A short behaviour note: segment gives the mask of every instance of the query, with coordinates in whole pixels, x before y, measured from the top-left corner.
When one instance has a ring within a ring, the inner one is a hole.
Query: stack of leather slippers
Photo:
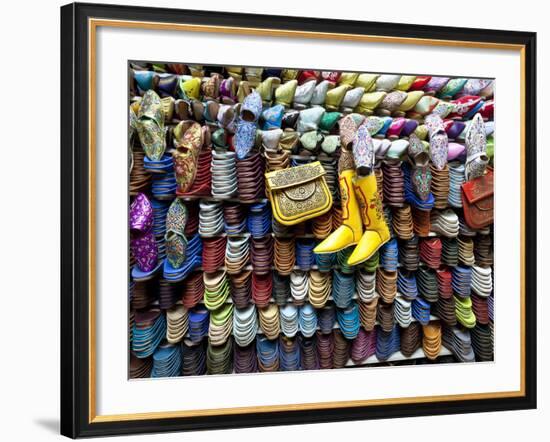
[[[431,211],[431,230],[445,237],[457,237],[459,233],[459,221],[458,217],[455,212],[451,209],[448,209],[440,211]]]
[[[221,270],[214,273],[203,273],[205,291],[204,292],[204,303],[207,309],[211,311],[215,311],[227,301],[230,291],[230,286],[226,271]]]
[[[265,202],[250,205],[247,221],[247,228],[253,238],[257,239],[264,238],[271,230],[272,219],[271,218],[271,209],[269,204]]]
[[[458,260],[466,266],[471,266],[475,264],[474,243],[472,239],[465,236],[458,236]]]
[[[438,317],[443,324],[447,326],[453,326],[457,324],[456,313],[456,305],[454,296],[448,299],[444,298],[440,298],[437,302],[434,314]]]
[[[433,322],[423,326],[423,334],[422,345],[424,353],[429,360],[435,360],[439,355],[441,350],[442,342],[442,330],[441,325]]]
[[[398,238],[404,240],[409,240],[413,238],[414,234],[414,230],[413,219],[410,205],[405,205],[393,211],[392,220],[392,226],[395,233]]]
[[[182,371],[182,363],[181,346],[179,345],[166,344],[160,346],[153,355],[153,366],[151,374],[151,377],[155,378],[180,376]]]
[[[298,339],[285,336],[280,338],[279,351],[280,349],[280,367],[281,371],[295,371],[300,369],[301,362],[300,353],[300,348],[299,344]]]
[[[289,275],[294,268],[296,262],[295,251],[295,242],[294,238],[275,238],[274,251],[274,264],[275,268],[279,274],[285,275]]]
[[[415,299],[418,295],[418,291],[415,274],[411,272],[405,272],[400,270],[398,273],[397,284],[398,290],[400,294],[404,297],[409,300]]]
[[[462,330],[456,327],[445,327],[443,330],[443,345],[449,350],[450,350],[457,359],[462,362],[475,362],[475,355],[472,346],[470,333],[466,330]]]
[[[224,228],[223,208],[221,202],[205,201],[204,200],[200,202],[199,223],[199,234],[204,237],[209,237],[218,235],[223,232]]]
[[[402,207],[405,201],[404,184],[404,175],[399,162],[390,162],[386,161],[382,163],[383,179],[383,183],[384,203],[392,207]]]
[[[493,243],[491,235],[483,235],[479,234],[476,238],[474,242],[474,252],[476,265],[484,268],[489,267],[493,265]]]
[[[377,271],[376,284],[376,289],[378,293],[384,302],[389,303],[393,302],[394,299],[397,294],[397,279],[398,275],[397,271],[391,272],[379,268]]]
[[[395,325],[391,331],[387,332],[380,329],[377,332],[376,353],[375,351],[376,356],[379,361],[386,361],[394,353],[400,350],[401,346],[400,341],[399,325]]]
[[[416,274],[418,291],[421,296],[428,302],[437,302],[439,295],[437,275],[434,270],[426,267],[420,267]]]
[[[356,338],[360,328],[360,322],[359,311],[357,303],[353,303],[348,307],[344,309],[337,308],[337,322],[339,326],[341,332],[344,337],[348,340],[352,340]]]
[[[372,301],[368,302],[359,302],[360,315],[360,319],[361,325],[366,331],[370,331],[374,329],[376,321],[377,311],[377,307],[380,297],[375,297]]]
[[[440,238],[430,238],[428,239],[421,239],[419,248],[420,250],[419,256],[421,261],[423,262],[429,267],[433,269],[437,269],[441,266],[442,243]]]
[[[344,335],[340,330],[336,329],[333,333],[333,340],[334,344],[333,351],[333,368],[337,369],[345,367],[350,357],[351,343]]]
[[[401,328],[401,334],[400,338],[401,344],[401,351],[405,357],[410,357],[422,345],[422,326],[417,322],[412,322],[409,326],[405,328]]]
[[[213,273],[225,265],[226,255],[227,237],[216,237],[214,238],[205,238],[202,242],[203,249],[202,250],[202,266],[204,271],[208,273]]]
[[[264,168],[262,159],[259,153],[254,153],[245,159],[237,160],[237,175],[239,199],[244,202],[251,202],[265,197]]]
[[[476,357],[476,360],[481,361],[493,361],[493,338],[491,329],[489,325],[478,324],[470,330],[472,346]]]
[[[316,311],[311,304],[307,303],[299,308],[299,316],[298,320],[299,330],[302,336],[308,338],[312,337],[316,332],[318,320]]]
[[[430,217],[431,211],[425,210],[421,210],[414,208],[412,210],[413,225],[414,229],[414,234],[420,237],[425,237],[429,236],[431,229],[431,221]]]
[[[131,305],[132,309],[137,310],[144,309],[151,305],[154,300],[153,295],[153,291],[149,289],[146,282],[135,282],[131,290]]]
[[[204,291],[204,285],[203,276],[201,272],[195,272],[190,275],[183,281],[182,288],[182,300],[183,306],[189,309],[194,307],[203,299]]]
[[[272,236],[268,235],[261,238],[251,238],[250,255],[250,260],[253,267],[253,272],[258,275],[265,275],[270,273],[273,262],[274,252],[274,241]]]
[[[250,259],[250,243],[248,235],[241,237],[227,237],[227,241],[224,258],[225,262],[225,266],[229,275],[237,275],[241,273],[248,264]],[[205,270],[206,271],[213,271],[211,270]]]
[[[311,225],[312,223],[312,232],[316,239],[323,239],[327,237],[332,231],[332,212],[328,212],[325,214],[320,216],[313,219]]]
[[[480,324],[487,325],[489,324],[489,314],[488,297],[482,297],[476,294],[472,293],[471,297],[472,305],[472,310],[476,319],[476,324]]]
[[[459,264],[459,241],[455,238],[442,238],[442,261],[445,265],[453,267]]]
[[[278,305],[284,305],[291,296],[290,277],[285,275],[281,275],[274,271],[273,276],[273,296],[274,302]]]
[[[334,341],[333,334],[325,334],[317,333],[317,349],[319,364],[320,369],[332,369],[334,366]]]
[[[207,309],[201,308],[196,308],[189,311],[188,319],[189,323],[189,338],[192,343],[197,343],[201,341],[204,337],[208,335],[209,323],[209,313]]]
[[[235,152],[229,151],[221,151],[215,150],[212,152],[211,175],[212,173],[211,192],[213,197],[221,199],[229,199],[236,195],[238,190],[237,183],[236,158]]]
[[[448,201],[448,205],[455,208],[462,208],[461,190],[461,186],[465,181],[465,172],[464,165],[457,163],[450,163],[449,166],[449,186]]]
[[[411,301],[401,297],[396,297],[394,304],[394,314],[396,322],[403,328],[409,327],[413,320],[412,313],[412,308]]]
[[[146,358],[152,355],[166,335],[166,319],[159,309],[152,309],[142,312],[139,311],[135,313],[134,321],[134,327],[132,333],[132,352],[139,358]]]
[[[247,307],[240,309],[235,309],[233,317],[233,334],[236,346],[245,347],[252,343],[255,338],[258,331],[258,319],[255,305],[252,304]]]
[[[258,336],[256,340],[256,350],[258,358],[258,367],[260,372],[270,372],[279,371],[280,366],[279,347],[279,339],[271,341],[263,336]]]
[[[355,292],[355,278],[351,275],[347,275],[338,271],[334,271],[333,276],[332,293],[332,297],[335,304],[338,308],[342,309],[346,308],[351,305]]]
[[[394,308],[396,303],[391,303],[379,302],[377,308],[377,321],[380,327],[384,331],[389,332],[393,329],[394,325]]]
[[[299,329],[298,319],[299,315],[299,310],[294,304],[288,304],[281,308],[280,307],[281,330],[284,335],[288,337],[294,337],[297,333]]]
[[[237,346],[234,347],[234,353],[233,357],[234,361],[234,369],[235,373],[254,373],[258,371],[258,366],[256,350],[256,343],[252,341],[252,343],[245,347],[241,347]]]
[[[189,201],[189,202],[186,201],[185,205],[187,208],[188,213],[187,222],[184,229],[184,235],[189,238],[197,234],[199,226],[199,214],[200,210],[198,201],[193,202]]]
[[[133,166],[130,173],[129,182],[129,193],[132,197],[144,191],[150,186],[151,180],[151,175],[144,167],[144,161],[145,155],[142,149],[134,148],[133,155]]]
[[[332,285],[332,273],[323,273],[315,270],[309,271],[308,292],[308,297],[309,301],[314,308],[319,309],[325,306],[331,293]]]
[[[252,294],[252,271],[250,270],[248,271],[244,271],[238,274],[234,275],[230,275],[231,298],[236,308],[243,308],[247,306],[251,300]]]
[[[398,265],[398,260],[399,254],[398,247],[398,243],[396,239],[392,239],[382,246],[380,250],[380,266],[389,272],[393,272],[397,271]]]
[[[314,254],[316,264],[320,272],[327,273],[331,272],[336,262],[336,253],[328,253],[326,254]]]
[[[233,343],[232,339],[228,339],[223,345],[218,346],[208,345],[206,355],[206,360],[207,374],[211,375],[222,374],[228,374],[232,372],[233,364],[232,365]]]
[[[301,362],[301,369],[306,370],[319,370],[319,363],[317,351],[316,346],[316,340],[313,338],[304,338],[299,341],[300,346]]]
[[[182,351],[183,354],[182,371],[183,376],[195,376],[204,375],[206,372],[206,341],[201,341],[196,343],[186,339],[183,344]]]
[[[245,207],[239,203],[226,203],[223,208],[224,224],[224,228],[225,232],[229,235],[237,235],[241,234],[246,231],[247,227],[247,223]]]
[[[153,360],[151,357],[147,358],[140,358],[136,357],[133,353],[130,354],[129,375],[130,379],[147,378],[151,377],[151,372],[153,365]]]
[[[336,255],[336,264],[339,268],[339,272],[350,275],[354,273],[355,267],[348,264],[348,261],[353,251],[353,245],[337,252]]]
[[[415,271],[418,269],[419,261],[419,240],[417,236],[414,236],[412,239],[405,241],[400,242],[399,247],[399,261],[407,271]]]
[[[463,298],[465,297],[469,297],[471,293],[472,275],[472,268],[465,266],[457,266],[452,268],[452,278],[451,283],[454,293]]]
[[[452,282],[452,273],[449,269],[445,268],[441,268],[436,272],[438,287],[439,298],[448,298],[452,297],[453,293]]]
[[[422,298],[418,297],[412,301],[412,314],[414,318],[420,323],[424,325],[428,324],[430,320],[430,315],[431,305]]]
[[[376,273],[372,272],[368,272],[364,270],[361,270],[356,273],[356,288],[359,299],[363,302],[370,302],[375,298],[376,294],[375,290],[376,288]]]
[[[280,327],[280,322],[279,307],[275,304],[270,304],[266,307],[258,309],[259,322],[259,326],[262,332],[266,338],[271,340],[278,339],[281,330]]]
[[[309,291],[309,285],[308,274],[305,272],[299,270],[297,271],[293,271],[290,276],[290,291],[293,302],[296,305],[300,305],[304,304],[307,298]]]
[[[231,335],[233,323],[233,310],[234,312],[233,304],[224,304],[223,306],[210,313],[210,321],[208,333],[209,340],[209,344],[215,346],[222,345],[228,340]]]
[[[304,239],[296,241],[296,265],[302,270],[307,271],[311,269],[315,264],[315,259],[313,251],[314,247],[315,249],[316,244],[313,240]]]
[[[319,333],[324,334],[331,334],[333,329],[336,322],[336,310],[334,304],[329,304],[320,309],[317,310],[318,316],[318,323]]]
[[[187,308],[182,305],[177,305],[166,312],[167,323],[167,327],[166,340],[171,344],[176,344],[180,342],[187,333],[189,325],[188,322],[188,313]]]
[[[493,287],[492,276],[492,272],[490,267],[482,267],[475,265],[470,269],[472,269],[471,276],[471,287],[473,291],[478,295],[486,298],[492,293]]]
[[[169,282],[162,278],[160,278],[159,281],[158,291],[159,295],[159,307],[163,310],[167,310],[174,306],[178,300],[178,296],[175,285]]]
[[[444,209],[447,205],[449,195],[450,187],[449,167],[446,164],[442,170],[432,165],[430,166],[432,178],[431,185],[431,192],[434,197],[434,207],[437,209]]]
[[[472,307],[472,301],[471,297],[467,297],[463,298],[459,296],[455,296],[455,312],[457,320],[461,325],[467,328],[473,328],[476,323],[476,318],[473,312]]]
[[[271,273],[261,274],[255,273],[257,272],[252,272],[252,299],[257,307],[264,307],[268,305],[270,301],[272,295],[273,283],[273,277]]]
[[[370,331],[368,332],[361,328],[356,338],[352,343],[350,355],[352,360],[356,364],[361,364],[367,360],[371,356],[375,354],[376,348],[376,331]]]

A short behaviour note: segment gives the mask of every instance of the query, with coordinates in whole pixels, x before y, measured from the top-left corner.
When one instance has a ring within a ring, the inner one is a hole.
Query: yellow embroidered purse
[[[273,214],[277,221],[284,225],[294,225],[328,212],[332,206],[332,196],[324,177],[326,172],[319,161],[308,164],[270,172],[265,174],[267,194],[271,202]]]

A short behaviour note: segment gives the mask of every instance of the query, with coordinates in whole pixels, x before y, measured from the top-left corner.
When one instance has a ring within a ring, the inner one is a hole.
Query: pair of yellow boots
[[[377,189],[376,177],[373,173],[363,177],[357,177],[354,170],[349,169],[341,172],[339,178],[343,224],[314,249],[314,253],[333,253],[352,245],[357,245],[348,260],[348,265],[357,265],[367,260],[385,243],[390,239],[390,233],[386,223],[381,203]]]

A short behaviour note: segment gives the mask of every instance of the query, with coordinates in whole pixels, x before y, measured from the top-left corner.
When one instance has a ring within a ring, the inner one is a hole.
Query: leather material
[[[356,179],[353,184],[354,190],[359,204],[361,216],[365,230],[365,232],[348,260],[348,265],[356,265],[367,260],[385,243],[390,239],[390,233],[382,210],[382,206],[377,189],[376,180],[374,173],[368,176]]]

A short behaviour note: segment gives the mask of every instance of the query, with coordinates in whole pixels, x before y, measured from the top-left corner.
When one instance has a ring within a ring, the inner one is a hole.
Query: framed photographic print
[[[61,264],[61,432],[70,437],[226,428],[536,408],[536,250],[529,245],[536,243],[536,37],[533,33],[72,3],[61,8],[61,195],[62,199]]]

